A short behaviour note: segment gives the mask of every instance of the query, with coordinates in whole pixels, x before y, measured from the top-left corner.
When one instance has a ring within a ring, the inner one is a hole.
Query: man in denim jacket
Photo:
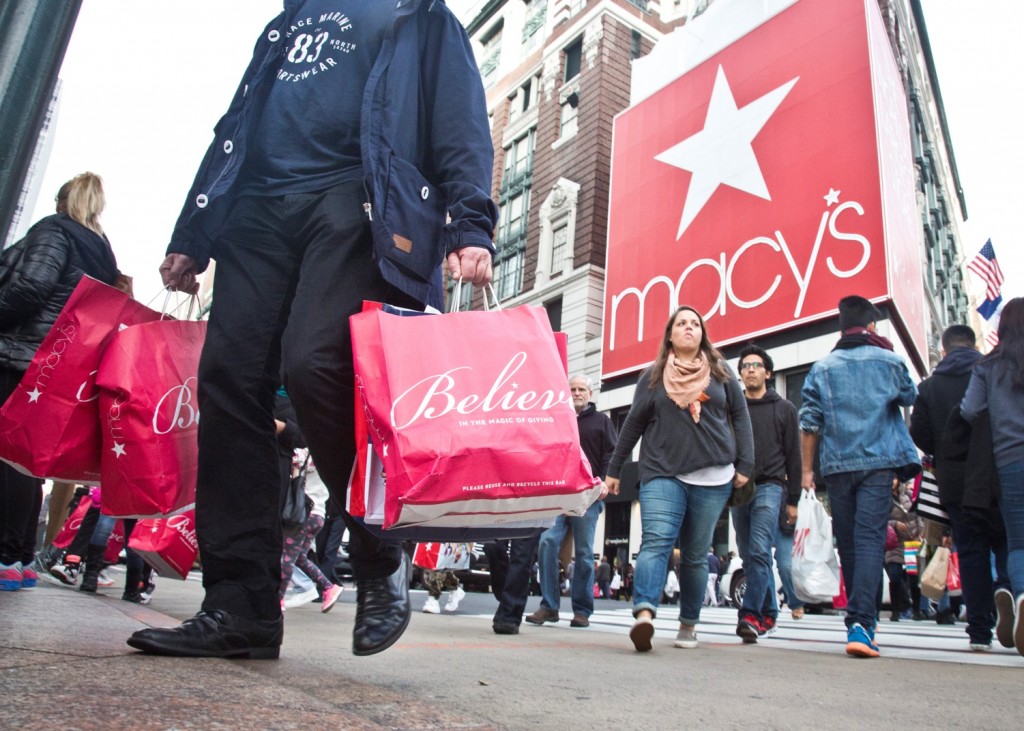
[[[883,569],[884,545],[894,479],[906,480],[920,472],[920,461],[899,408],[912,406],[918,393],[903,359],[895,354],[891,342],[877,334],[875,324],[882,314],[865,298],[853,295],[839,301],[840,340],[832,352],[812,366],[802,389],[803,403],[799,411],[803,466],[802,489],[815,489],[813,468],[816,449],[820,448],[820,469],[827,486],[833,524],[848,600],[846,623],[848,631],[847,654],[859,657],[879,657],[879,650],[875,642],[876,600]]]
[[[329,487],[335,507],[342,506],[354,457],[352,348],[347,320],[368,299],[417,308],[442,305],[442,263],[454,277],[480,286],[490,281],[497,209],[490,196],[493,153],[483,87],[466,32],[442,0],[396,0],[367,3],[350,0],[284,0],[284,11],[267,26],[228,110],[219,123],[175,227],[161,272],[167,287],[194,293],[197,275],[216,259],[216,294],[199,371],[200,426],[196,516],[206,593],[200,613],[177,628],[141,630],[128,644],[149,653],[182,656],[277,658],[284,626],[277,594],[281,557],[280,486],[275,447],[273,411],[275,389],[284,382],[320,475]],[[366,656],[390,647],[409,625],[409,563],[399,543],[381,541],[346,514],[357,593],[353,653]]]

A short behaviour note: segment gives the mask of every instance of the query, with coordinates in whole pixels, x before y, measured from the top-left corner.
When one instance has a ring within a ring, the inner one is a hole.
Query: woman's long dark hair
[[[675,319],[681,311],[687,310],[693,312],[699,321],[702,329],[702,333],[699,348],[709,362],[712,376],[718,381],[723,383],[730,379],[730,375],[721,352],[713,345],[708,337],[705,321],[701,315],[694,307],[687,305],[680,305],[669,318],[664,331],[658,355],[651,372],[649,388],[653,390],[662,383],[664,370],[667,362],[668,355],[671,350],[671,335]]]
[[[999,342],[995,349],[988,355],[987,359],[999,360],[1005,364],[1009,372],[1013,388],[1017,391],[1024,391],[1024,298],[1018,297],[1010,300],[1003,306],[997,331]]]

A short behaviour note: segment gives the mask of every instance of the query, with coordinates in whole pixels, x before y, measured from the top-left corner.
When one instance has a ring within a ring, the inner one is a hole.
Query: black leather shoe
[[[127,641],[130,646],[149,654],[184,657],[278,659],[283,635],[283,618],[271,621],[249,619],[218,610],[201,612],[174,628],[149,628],[135,632]]]
[[[407,628],[411,617],[411,604],[408,591],[411,578],[411,565],[407,554],[403,549],[400,567],[390,576],[383,579],[363,579],[357,581],[357,606],[353,638],[353,653],[358,656],[366,656],[381,652],[394,644]]]
[[[520,630],[518,624],[499,622],[495,621],[492,625],[493,632],[496,634],[505,635],[518,635]]]

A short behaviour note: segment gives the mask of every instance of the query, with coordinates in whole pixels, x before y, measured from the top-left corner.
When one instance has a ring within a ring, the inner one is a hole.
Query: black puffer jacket
[[[25,370],[82,276],[86,274],[112,286],[120,275],[108,240],[62,214],[55,214],[42,219],[34,225],[23,239],[5,250],[0,258],[0,367],[21,371]]]

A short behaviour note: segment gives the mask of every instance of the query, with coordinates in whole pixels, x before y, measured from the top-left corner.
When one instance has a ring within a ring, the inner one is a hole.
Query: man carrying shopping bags
[[[803,385],[800,418],[802,461],[802,488],[814,490],[814,455],[820,443],[821,472],[826,481],[835,536],[848,598],[846,621],[848,633],[847,654],[858,657],[879,657],[878,647],[875,641],[876,599],[883,570],[885,539],[893,479],[906,480],[920,472],[920,462],[899,408],[912,406],[917,392],[904,360],[894,353],[892,343],[876,332],[876,323],[883,315],[868,299],[854,295],[842,298],[838,304],[841,336],[833,351],[813,365]]]
[[[490,282],[496,207],[490,197],[493,153],[482,84],[466,32],[443,2],[354,3],[349,0],[286,0],[284,12],[271,21],[257,42],[254,56],[202,165],[177,224],[161,272],[168,288],[193,292],[211,257],[217,260],[216,294],[199,371],[201,426],[196,515],[206,593],[200,613],[177,628],[137,631],[128,644],[147,653],[184,656],[277,658],[284,628],[277,594],[281,552],[280,495],[274,437],[273,398],[282,377],[320,473],[336,506],[343,504],[355,452],[352,355],[348,321],[366,299],[417,308],[442,305],[441,264],[446,260],[452,276],[479,286]],[[389,648],[409,625],[409,562],[398,543],[381,541],[346,515],[358,595],[352,652],[366,656]]]

